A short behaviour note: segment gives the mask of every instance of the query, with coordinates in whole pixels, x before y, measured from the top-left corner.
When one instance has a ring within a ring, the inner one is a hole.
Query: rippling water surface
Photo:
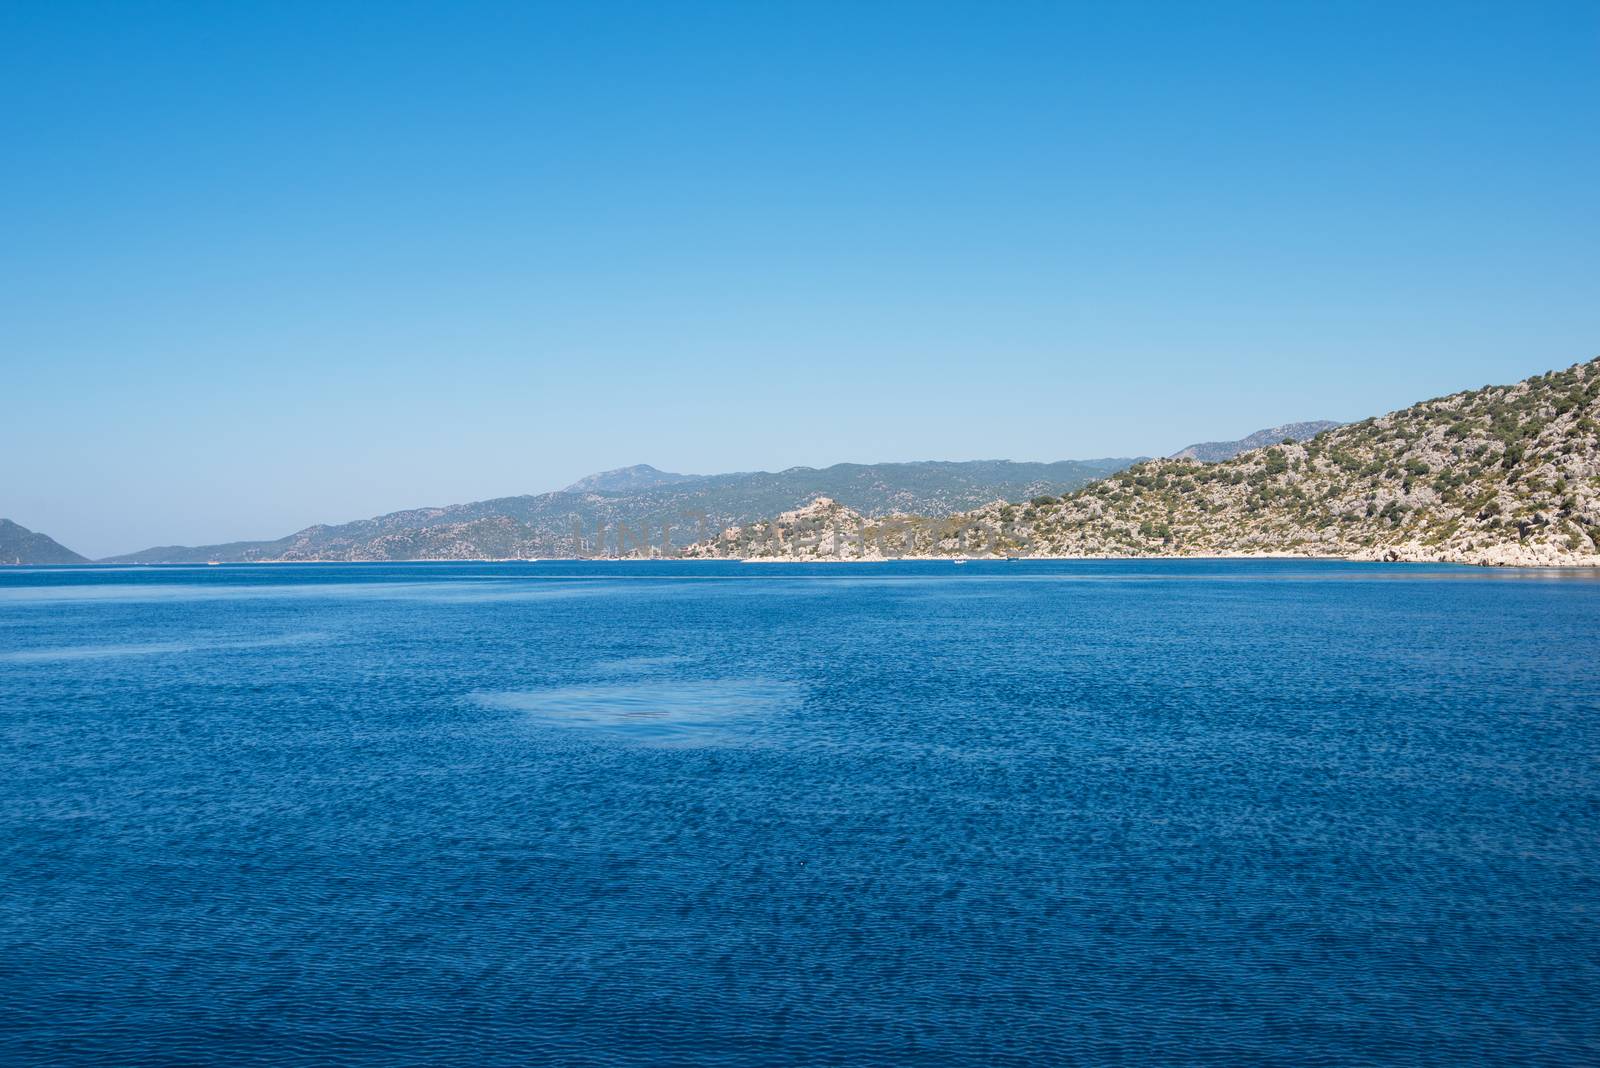
[[[1600,1054],[1600,582],[1584,576],[1395,565],[1259,562],[786,565],[694,564],[387,565],[0,570],[0,1062],[15,1063],[595,1064],[1284,1063],[1592,1063]]]

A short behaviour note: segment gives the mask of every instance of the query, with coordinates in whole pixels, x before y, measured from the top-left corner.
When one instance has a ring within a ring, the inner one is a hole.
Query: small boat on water
[[[959,565],[963,565],[969,562],[965,559],[961,558],[956,558],[952,560],[952,564]]]

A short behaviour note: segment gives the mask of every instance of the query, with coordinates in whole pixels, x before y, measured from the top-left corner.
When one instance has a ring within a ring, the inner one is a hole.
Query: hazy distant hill
[[[1522,565],[1600,565],[1600,359],[1508,385],[1458,393],[1319,434],[1307,442],[1261,448],[1218,463],[1203,464],[1187,458],[1143,462],[1058,500],[1043,496],[1024,503],[992,505],[936,522],[865,522],[841,503],[815,502],[786,516],[733,529],[695,548],[693,555],[794,558],[871,554],[887,543],[896,552],[952,555],[999,534],[989,549],[1001,553],[1076,556],[1232,554],[1298,554]]]
[[[637,493],[660,487],[696,481],[705,476],[678,474],[659,470],[647,464],[640,464],[598,473],[583,478],[566,487],[563,492],[574,493],[604,492],[613,493]]]
[[[1319,420],[1293,423],[1261,430],[1235,441],[1218,441],[1193,444],[1173,454],[1172,459],[1192,459],[1208,463],[1228,460],[1244,452],[1263,447],[1280,444],[1286,440],[1299,441],[1307,440],[1326,430],[1333,429],[1343,424],[1332,421]]]
[[[41,565],[87,563],[86,558],[62,546],[46,535],[29,530],[8,519],[0,519],[0,565]]]
[[[1131,463],[1128,458],[1046,463],[995,461],[859,464],[705,476],[672,475],[643,465],[581,479],[577,486],[622,486],[617,490],[589,488],[406,511],[335,526],[317,525],[277,540],[194,547],[168,546],[112,558],[112,562],[183,562],[200,561],[474,559],[592,555],[617,552],[617,526],[627,526],[633,538],[660,544],[664,524],[671,524],[672,542],[678,546],[721,529],[794,508],[817,496],[829,496],[870,517],[908,511],[942,516],[995,500],[1071,491]],[[603,547],[596,531],[607,532]]]

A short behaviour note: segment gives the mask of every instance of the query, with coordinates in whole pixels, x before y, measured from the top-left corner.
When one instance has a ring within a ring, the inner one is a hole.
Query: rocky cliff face
[[[773,519],[729,528],[710,540],[688,546],[683,555],[700,558],[731,557],[746,559],[792,559],[797,561],[831,559],[853,560],[885,558],[885,547],[894,556],[896,546],[879,543],[893,527],[894,520],[874,520],[829,498],[820,497],[800,508],[783,513]],[[894,519],[914,520],[908,516]],[[866,537],[870,530],[875,537]]]
[[[1038,497],[1027,503],[998,503],[940,520],[899,520],[904,551],[913,555],[984,554],[1099,556],[1296,554],[1517,565],[1600,565],[1600,360],[1508,385],[1458,393],[1319,434],[1308,441],[1258,449],[1214,465],[1178,458],[1141,463],[1062,498]],[[798,549],[736,533],[694,547],[699,554],[797,557]],[[818,523],[858,524],[859,516],[809,514],[805,553],[815,555]],[[884,544],[878,523],[866,522],[858,536],[868,544]]]

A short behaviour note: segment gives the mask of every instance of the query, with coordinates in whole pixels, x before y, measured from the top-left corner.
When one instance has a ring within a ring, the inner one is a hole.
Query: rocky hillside
[[[1075,490],[1134,461],[1122,458],[1050,463],[1014,463],[1007,461],[937,462],[838,466],[703,476],[674,475],[642,465],[589,477],[562,491],[433,508],[415,509],[340,525],[317,525],[276,540],[201,546],[165,546],[114,558],[110,562],[276,561],[537,558],[632,554],[644,543],[682,545],[726,527],[769,517],[820,496],[834,498],[870,517],[909,512],[939,516],[970,509],[996,498],[1012,499]]]
[[[87,563],[86,558],[64,547],[46,535],[32,531],[8,519],[0,519],[0,565],[47,565]]]
[[[768,523],[744,526],[694,547],[694,554],[800,558],[834,555],[983,554],[1090,556],[1297,554],[1518,565],[1600,565],[1600,360],[1512,384],[1462,392],[1319,434],[1308,441],[1258,449],[1217,464],[1177,458],[1144,462],[1065,497],[1037,496],[1025,503],[998,502],[955,517],[873,521],[824,501]]]
[[[788,559],[800,560],[839,559],[881,559],[907,547],[901,543],[881,544],[902,524],[928,523],[922,517],[898,516],[874,520],[831,499],[822,496],[797,509],[786,512],[774,518],[727,529],[712,538],[686,547],[682,554],[693,558]],[[928,540],[924,538],[917,543],[925,546]]]
[[[1172,459],[1190,459],[1209,463],[1220,462],[1254,449],[1292,441],[1296,442],[1307,440],[1324,431],[1336,428],[1343,424],[1331,421],[1319,420],[1293,423],[1260,430],[1238,440],[1195,443],[1171,455]]]

